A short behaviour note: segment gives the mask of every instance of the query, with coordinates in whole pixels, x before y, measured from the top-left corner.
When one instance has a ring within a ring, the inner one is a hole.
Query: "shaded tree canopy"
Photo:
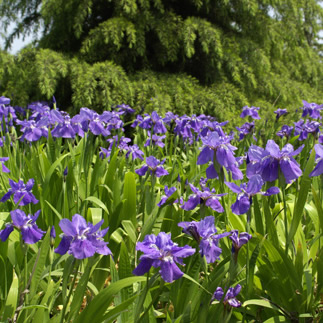
[[[2,2],[0,6],[0,16],[4,28],[12,22],[18,23],[16,29],[6,37],[6,47],[10,46],[15,37],[42,32],[41,38],[14,56],[2,51],[0,55],[0,89],[2,94],[13,98],[15,104],[23,105],[33,100],[49,99],[55,94],[61,107],[78,109],[83,106],[101,110],[117,104],[126,103],[138,109],[172,110],[179,113],[206,112],[222,118],[234,117],[243,105],[258,105],[269,110],[275,107],[299,107],[302,99],[319,102],[323,83],[322,46],[319,41],[319,32],[322,27],[323,10],[318,0],[305,0],[117,0],[11,0]]]

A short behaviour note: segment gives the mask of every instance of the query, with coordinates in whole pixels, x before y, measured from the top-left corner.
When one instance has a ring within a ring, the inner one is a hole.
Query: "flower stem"
[[[64,319],[66,311],[69,301],[70,298],[72,294],[74,285],[75,285],[76,279],[78,274],[79,262],[77,261],[76,263],[75,272],[74,274],[72,284],[71,282],[69,293],[63,305],[63,308],[60,323],[64,323]],[[72,265],[72,271],[73,269],[74,265],[73,267]],[[73,263],[75,260],[74,258]]]

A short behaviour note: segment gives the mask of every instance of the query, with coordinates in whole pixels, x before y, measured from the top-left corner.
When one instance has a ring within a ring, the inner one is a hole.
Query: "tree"
[[[7,48],[15,37],[43,31],[40,39],[13,57],[2,51],[0,56],[2,69],[0,90],[3,94],[14,98],[15,104],[27,104],[30,100],[49,99],[55,94],[61,106],[78,108],[84,106],[101,110],[115,104],[126,103],[138,109],[172,110],[181,113],[206,112],[222,118],[234,117],[243,105],[258,105],[272,111],[273,105],[285,107],[299,107],[302,98],[312,102],[320,99],[323,82],[322,56],[319,34],[322,24],[323,11],[318,1],[312,0],[147,0],[10,0],[0,4],[0,15],[5,28],[12,21],[17,22],[17,28],[6,39]]]

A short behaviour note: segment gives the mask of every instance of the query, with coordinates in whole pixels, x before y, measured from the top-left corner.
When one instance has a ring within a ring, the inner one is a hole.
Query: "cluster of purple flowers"
[[[226,186],[238,196],[231,207],[233,213],[239,215],[247,213],[250,209],[253,197],[257,194],[268,196],[280,193],[279,188],[274,186],[262,192],[264,182],[272,182],[278,179],[280,175],[284,176],[286,183],[291,183],[302,175],[302,170],[294,157],[302,151],[304,144],[296,149],[288,142],[281,150],[275,140],[268,140],[264,148],[254,145],[250,146],[246,156],[234,156],[238,148],[233,145],[234,133],[226,134],[223,129],[227,122],[219,123],[214,118],[203,115],[179,116],[169,112],[163,118],[154,110],[151,114],[138,115],[131,127],[140,127],[147,136],[144,146],[157,146],[164,149],[167,128],[173,128],[175,135],[183,139],[185,144],[192,144],[200,140],[203,144],[197,160],[198,165],[208,164],[206,171],[207,180],[217,178],[224,169],[231,175],[233,180],[243,180],[243,174],[239,166],[246,161],[246,175],[249,181],[240,185],[225,181]],[[143,152],[137,144],[130,145],[131,139],[119,134],[124,133],[122,115],[134,113],[133,109],[124,104],[116,106],[112,111],[105,111],[101,114],[87,108],[82,108],[78,114],[72,117],[67,113],[55,108],[51,110],[47,104],[33,103],[27,107],[32,112],[28,119],[18,120],[15,109],[9,106],[10,100],[4,97],[0,97],[0,115],[9,126],[20,125],[21,141],[33,142],[48,136],[50,131],[53,137],[70,138],[83,137],[87,131],[107,138],[108,148],[101,147],[100,158],[110,157],[113,147],[124,153],[126,158],[146,160],[146,163],[135,171],[139,176],[143,176],[148,172],[151,176],[161,177],[169,174],[164,166],[165,160],[160,161],[153,155],[145,157]],[[146,235],[143,241],[136,243],[136,250],[144,253],[139,257],[140,262],[132,273],[136,275],[143,275],[150,271],[151,267],[158,268],[162,279],[170,283],[182,277],[183,273],[177,264],[184,265],[183,259],[193,255],[197,250],[188,245],[181,247],[171,240],[171,235],[161,231],[157,236],[153,234]],[[109,228],[100,230],[103,220],[94,225],[86,221],[80,214],[75,214],[71,219],[62,219],[59,224],[62,231],[61,240],[55,252],[61,255],[68,253],[79,259],[91,257],[96,253],[103,255],[112,255],[111,251],[104,240]],[[218,234],[214,216],[207,216],[199,221],[186,221],[178,223],[183,232],[192,237],[198,245],[200,255],[211,265],[221,257],[220,239],[227,237],[232,241],[232,253],[236,260],[239,250],[253,237],[248,233],[235,230]],[[18,209],[10,212],[11,219],[0,232],[0,240],[6,241],[14,228],[20,230],[25,243],[31,244],[40,240],[45,232],[38,228],[36,223],[40,210],[33,216]],[[284,124],[277,135],[288,139],[293,133],[299,136],[299,140],[306,140],[309,134],[319,135],[321,123],[313,119],[320,119],[323,106],[303,101],[302,116],[310,119],[296,121],[294,128]],[[189,183],[191,193],[185,202],[183,197],[175,200],[183,210],[190,211],[201,205],[208,207],[220,214],[225,210],[218,200],[227,193],[218,194],[206,185],[206,180],[201,179],[200,189]],[[0,201],[5,203],[12,195],[14,203],[22,206],[39,203],[32,191],[35,181],[31,178],[26,184],[21,180],[17,182],[9,179],[10,188]],[[222,301],[225,306],[238,307],[242,305],[236,298],[242,288],[238,285],[228,288],[226,292],[220,287],[215,290],[211,301]],[[317,176],[323,173],[323,146],[316,143],[315,148],[317,164],[309,176]],[[261,119],[258,113],[260,108],[244,106],[240,117],[257,120]],[[240,127],[235,127],[239,132],[239,141],[243,140],[254,129],[255,121],[245,123]],[[177,188],[165,186],[163,195],[157,206],[165,205]],[[285,108],[275,110],[276,121],[288,112]],[[11,172],[4,164],[9,158],[1,156],[0,161],[3,172]],[[53,226],[51,233],[53,240],[56,234]],[[67,167],[63,175],[67,175]]]
[[[113,146],[115,146],[121,153],[125,153],[125,157],[128,158],[131,156],[132,160],[138,159],[143,160],[144,158],[144,154],[142,150],[140,150],[139,146],[135,144],[133,145],[128,145],[131,141],[131,139],[123,136],[119,138],[117,134],[111,138],[107,139],[107,141],[109,145],[108,149],[104,148],[105,147],[100,147],[101,150],[99,156],[103,159],[109,157],[111,154]]]
[[[20,130],[22,133],[20,140],[26,140],[30,142],[37,141],[42,137],[47,137],[50,129],[53,137],[70,138],[75,138],[76,135],[83,137],[85,132],[89,132],[89,131],[95,135],[101,135],[105,137],[110,135],[112,130],[117,129],[122,129],[123,123],[120,117],[128,110],[123,109],[120,107],[113,111],[105,111],[100,115],[91,109],[85,108],[80,108],[80,113],[72,117],[68,113],[55,109],[51,109],[45,104],[35,103],[28,106],[28,109],[32,111],[32,113],[29,119],[21,120],[15,119],[15,123],[21,127]]]

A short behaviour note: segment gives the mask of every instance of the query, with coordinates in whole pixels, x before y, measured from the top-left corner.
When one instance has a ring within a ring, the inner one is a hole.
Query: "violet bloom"
[[[167,131],[163,120],[158,114],[156,111],[154,111],[150,114],[152,115],[146,114],[142,122],[140,123],[139,124],[139,128],[140,127],[147,130],[152,128],[152,131],[155,133],[166,133]]]
[[[60,120],[53,130],[52,131],[52,136],[54,137],[69,138],[75,138],[76,134],[77,134],[82,137],[84,137],[84,132],[81,123],[84,122],[83,118],[79,115],[77,115],[72,118],[70,118],[70,117],[67,113],[63,112],[58,113],[58,111],[53,109],[52,114],[53,114],[55,110],[56,117]]]
[[[87,224],[85,220],[80,214],[75,214],[72,219],[72,222],[68,219],[62,219],[59,224],[59,225],[63,232],[64,233],[60,236],[62,239],[59,245],[55,250],[56,253],[63,255],[67,252],[72,255],[77,259],[82,259],[87,258],[92,256],[96,253],[103,255],[111,255],[111,250],[107,246],[107,242],[103,241],[103,237],[107,234],[109,227],[102,230],[99,230],[104,221],[102,220],[95,225],[89,222]]]
[[[294,151],[293,145],[289,144],[285,145],[280,152],[279,146],[272,140],[268,140],[267,144],[265,149],[254,145],[250,146],[248,153],[247,165],[247,169],[246,173],[248,178],[256,174],[260,174],[264,181],[268,181],[270,182],[278,179],[278,172],[280,168],[285,178],[286,183],[290,183],[297,178],[303,174],[299,166],[299,165],[293,157],[294,156],[300,153],[304,146],[304,144]]]
[[[223,303],[225,306],[228,305],[232,307],[239,307],[242,305],[241,304],[236,298],[236,296],[240,293],[241,289],[241,285],[237,284],[234,288],[232,287],[229,288],[224,298]],[[224,292],[222,288],[220,287],[218,287],[214,293],[212,298],[211,302],[216,299],[216,300],[221,301],[224,295]]]
[[[244,183],[240,184],[240,187],[234,183],[224,182],[233,192],[238,194],[236,201],[231,207],[233,213],[239,215],[247,213],[250,208],[252,201],[252,196],[259,194],[263,195],[268,196],[279,193],[280,191],[278,187],[273,187],[269,188],[266,192],[262,192],[261,189],[264,183],[260,175],[253,175],[247,184]]]
[[[149,170],[151,174],[152,175],[156,175],[154,176],[159,177],[164,176],[169,174],[167,170],[166,171],[162,165],[165,163],[165,159],[162,161],[160,161],[153,156],[150,156],[146,158],[146,164],[140,168],[134,171],[139,175],[142,176],[144,176],[147,171]]]
[[[217,234],[216,235],[217,231],[214,225],[214,220],[215,220],[213,216],[207,216],[202,220],[198,222],[194,221],[190,222],[182,222],[178,223],[179,227],[183,228],[183,232],[192,236],[199,245],[199,252],[203,258],[205,255],[207,263],[212,263],[219,259],[220,254],[222,253],[222,249],[218,246],[219,244],[219,239],[227,236],[231,234],[231,232],[226,232],[221,234]]]
[[[49,116],[50,112],[50,107],[46,104],[48,103],[40,102],[34,102],[29,105],[28,105],[27,109],[28,109],[32,110],[32,114],[30,117],[30,119],[32,119],[36,121],[37,123],[42,117],[47,116]]]
[[[170,126],[171,122],[180,116],[174,114],[173,112],[169,111],[165,113],[165,117],[163,119],[164,123],[169,126]]]
[[[249,233],[245,232],[240,232],[242,233],[238,234],[238,230],[232,230],[231,232],[231,236],[229,237],[232,241],[232,253],[238,253],[238,252],[242,246],[248,242],[252,237]]]
[[[299,140],[301,141],[307,139],[309,133],[315,135],[319,132],[319,128],[321,125],[321,123],[314,121],[306,120],[306,122],[302,119],[297,122],[293,123],[295,124],[295,135],[299,135],[298,141]]]
[[[125,148],[123,148],[127,151],[126,156],[126,158],[129,158],[130,154],[133,161],[134,160],[138,158],[141,160],[145,159],[144,158],[144,152],[141,150],[140,150],[138,145],[134,144],[135,145],[130,145]]]
[[[3,242],[6,241],[12,231],[13,231],[14,227],[21,231],[22,237],[26,244],[31,244],[35,243],[41,239],[45,232],[38,228],[37,224],[35,223],[40,213],[40,210],[36,212],[34,216],[30,214],[26,215],[24,211],[17,209],[10,212],[12,223],[7,223],[4,229],[0,231],[0,237]]]
[[[258,112],[258,110],[261,108],[257,107],[253,107],[253,106],[249,108],[248,106],[244,106],[243,109],[243,110],[240,116],[242,118],[246,118],[244,117],[249,116],[253,119],[260,119]]]
[[[215,189],[210,190],[208,187],[204,187],[203,186],[202,191],[197,188],[191,184],[189,184],[191,189],[194,194],[190,195],[187,201],[183,204],[182,209],[186,210],[187,211],[192,210],[200,204],[204,204],[212,209],[217,212],[220,213],[224,212],[224,210],[222,206],[219,201],[219,198],[225,195],[226,195],[226,193],[222,194],[215,194]]]
[[[109,131],[113,130],[114,129],[122,129],[123,123],[123,122],[120,118],[120,112],[112,111],[104,111],[101,116],[101,121],[105,121],[107,128],[105,128]]]
[[[113,146],[118,147],[116,148],[122,151],[127,151],[129,148],[128,143],[132,142],[131,141],[131,139],[123,136],[119,138],[119,137],[120,136],[116,135],[111,138],[107,139],[107,141],[109,144],[108,150],[102,147],[100,147],[102,151],[100,153],[100,158],[109,157],[111,154]]]
[[[287,114],[287,112],[288,114],[287,109],[278,109],[275,111],[274,112],[276,115],[276,120],[277,120],[282,116]]]
[[[216,131],[220,136],[225,136],[225,132],[224,132],[223,128],[229,121],[220,122],[216,121],[214,117],[207,116],[203,116],[205,117],[201,120],[200,125],[199,136],[204,137],[210,132]]]
[[[28,204],[31,203],[36,204],[39,202],[32,193],[31,191],[33,186],[35,182],[34,179],[30,179],[26,184],[21,180],[18,181],[18,183],[14,182],[13,180],[9,179],[9,183],[11,187],[7,193],[1,198],[0,202],[4,202],[8,200],[11,196],[12,195],[14,195],[13,198],[15,204],[17,204],[20,199],[21,199],[19,206],[23,206]]]
[[[165,193],[166,194],[162,196],[160,201],[157,205],[160,207],[165,204],[169,197],[173,195],[173,194],[176,190],[176,187],[172,187],[168,188],[167,184],[164,189]],[[174,202],[176,202],[175,200]]]
[[[319,105],[315,103],[308,103],[307,101],[303,100],[302,101],[304,106],[301,109],[303,110],[302,117],[306,117],[307,115],[311,118],[315,119],[319,118],[321,119],[320,111],[323,109],[323,104],[321,105]]]
[[[238,127],[235,128],[239,131],[239,139],[240,141],[246,136],[253,130],[255,125],[254,121],[250,123],[248,122],[244,123],[240,128]]]
[[[191,126],[189,123],[189,118],[185,115],[175,119],[176,127],[175,125],[174,131],[176,135],[183,138],[184,141],[192,141],[193,143],[193,135]]]
[[[13,124],[13,120],[16,120],[17,118],[14,108],[10,106],[5,106],[5,104],[1,104],[0,102],[0,120],[2,120],[4,119],[6,123],[10,126],[14,125]],[[1,101],[4,102],[9,102],[6,100],[9,100],[10,103],[10,100],[6,98],[2,97],[5,98]]]
[[[120,104],[122,105],[118,105],[115,107],[119,112],[121,114],[132,114],[136,111],[130,107],[131,106],[124,104]]]
[[[302,171],[299,165],[293,157],[301,152],[304,147],[304,144],[295,150],[291,144],[287,144],[280,150],[278,145],[272,140],[268,140],[261,163],[262,172],[261,173],[262,178],[266,181],[272,181],[278,179],[278,169],[280,168],[285,178],[286,183],[290,183],[302,175]]]
[[[225,166],[227,170],[232,172],[232,176],[236,179],[242,179],[243,175],[239,168],[237,164],[236,158],[234,156],[234,152],[237,148],[231,145],[230,142],[233,137],[231,136],[221,136],[216,132],[211,132],[206,136],[201,138],[204,146],[197,160],[197,164],[200,165],[207,163],[210,161],[214,161],[214,157],[217,163],[221,166]],[[216,178],[216,175],[213,171],[214,175]]]
[[[165,144],[162,140],[166,138],[166,135],[159,136],[154,134],[152,136],[150,131],[148,131],[148,139],[147,139],[145,144],[144,145],[145,147],[150,146],[151,141],[153,146],[154,145],[158,146],[162,148],[166,145]]]
[[[38,122],[37,122],[33,120],[22,120],[24,121],[17,120],[16,123],[21,126],[22,126],[21,129],[22,135],[20,139],[22,142],[25,139],[30,142],[34,142],[39,140],[42,137],[47,137],[48,135],[48,129],[47,124],[45,124],[39,120]]]
[[[309,174],[310,177],[317,176],[321,175],[323,172],[323,146],[319,144],[316,144],[314,147],[316,154],[316,161],[317,163],[313,171]]]
[[[104,127],[106,127],[105,119],[104,116],[100,116],[99,114],[92,110],[87,108],[81,108],[80,111],[80,116],[83,121],[87,121],[89,122],[88,127],[93,134],[95,135],[99,135],[106,136],[110,135],[110,131]]]
[[[0,105],[9,105],[10,103],[10,98],[7,98],[3,96],[1,96],[0,99]]]
[[[161,232],[156,236],[152,234],[146,236],[142,242],[137,242],[136,249],[143,252],[144,254],[140,256],[140,264],[133,270],[133,274],[138,276],[143,275],[149,271],[152,266],[156,268],[161,267],[159,272],[163,280],[170,283],[182,277],[183,273],[176,264],[177,263],[184,265],[182,259],[190,256],[195,253],[195,249],[187,245],[183,247],[180,247],[171,240],[171,235],[164,232]]]
[[[11,172],[10,171],[4,164],[4,162],[8,161],[9,159],[9,157],[0,157],[0,163],[2,168],[2,172],[7,173]]]
[[[281,129],[282,130],[280,130],[275,134],[278,136],[282,138],[284,137],[289,138],[292,132],[293,128],[292,126],[284,125],[283,125]]]

